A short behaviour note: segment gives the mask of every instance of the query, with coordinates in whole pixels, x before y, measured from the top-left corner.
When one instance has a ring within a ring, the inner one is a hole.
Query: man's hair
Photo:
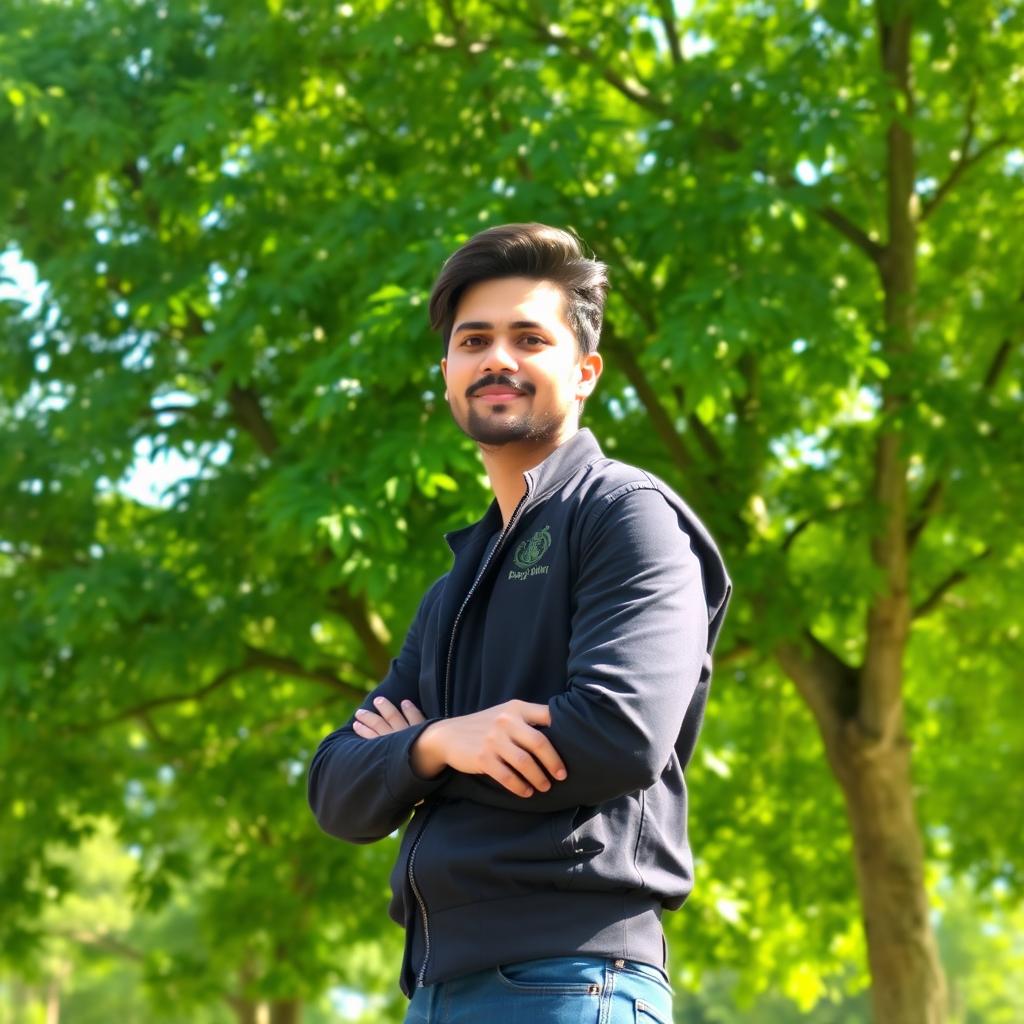
[[[469,287],[480,282],[504,277],[521,277],[550,281],[560,288],[564,296],[566,320],[574,333],[581,355],[595,351],[598,346],[608,285],[606,264],[585,255],[582,241],[569,231],[537,223],[513,223],[490,228],[476,234],[446,260],[431,292],[429,310],[431,327],[441,333],[445,354],[447,352],[457,307],[462,296]]]

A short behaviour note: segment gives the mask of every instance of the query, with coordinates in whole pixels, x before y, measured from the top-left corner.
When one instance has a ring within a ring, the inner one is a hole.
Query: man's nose
[[[496,373],[504,371],[514,372],[518,367],[513,346],[510,339],[495,337],[493,343],[487,347],[481,369],[485,372]]]

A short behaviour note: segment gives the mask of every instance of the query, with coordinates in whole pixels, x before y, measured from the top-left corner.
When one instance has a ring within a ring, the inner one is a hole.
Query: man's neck
[[[503,529],[507,525],[517,505],[525,492],[526,486],[523,474],[541,463],[554,451],[578,432],[578,426],[573,426],[554,439],[542,442],[521,441],[499,446],[478,445],[490,483],[501,512]]]

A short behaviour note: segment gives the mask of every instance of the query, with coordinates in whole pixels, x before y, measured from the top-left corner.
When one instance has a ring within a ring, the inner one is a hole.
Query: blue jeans
[[[659,967],[633,961],[579,956],[541,959],[502,965],[415,990],[404,1024],[672,1024],[672,991],[666,975]]]

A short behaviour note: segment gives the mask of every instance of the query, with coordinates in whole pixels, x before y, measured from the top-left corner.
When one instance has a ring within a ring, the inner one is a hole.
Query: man
[[[446,536],[455,558],[451,571],[429,588],[391,671],[344,727],[324,738],[309,768],[309,802],[323,830],[351,842],[372,842],[392,833],[412,814],[393,870],[391,916],[407,930],[401,986],[412,1000],[407,1021],[568,1022],[672,1021],[661,912],[681,906],[692,886],[684,775],[700,729],[710,678],[710,654],[729,600],[730,582],[711,538],[692,512],[666,485],[646,472],[606,458],[578,418],[603,369],[597,350],[607,282],[603,264],[585,257],[575,235],[539,224],[510,224],[482,231],[447,260],[430,297],[431,322],[444,339],[446,397],[457,425],[477,442],[496,498],[480,522]]]

